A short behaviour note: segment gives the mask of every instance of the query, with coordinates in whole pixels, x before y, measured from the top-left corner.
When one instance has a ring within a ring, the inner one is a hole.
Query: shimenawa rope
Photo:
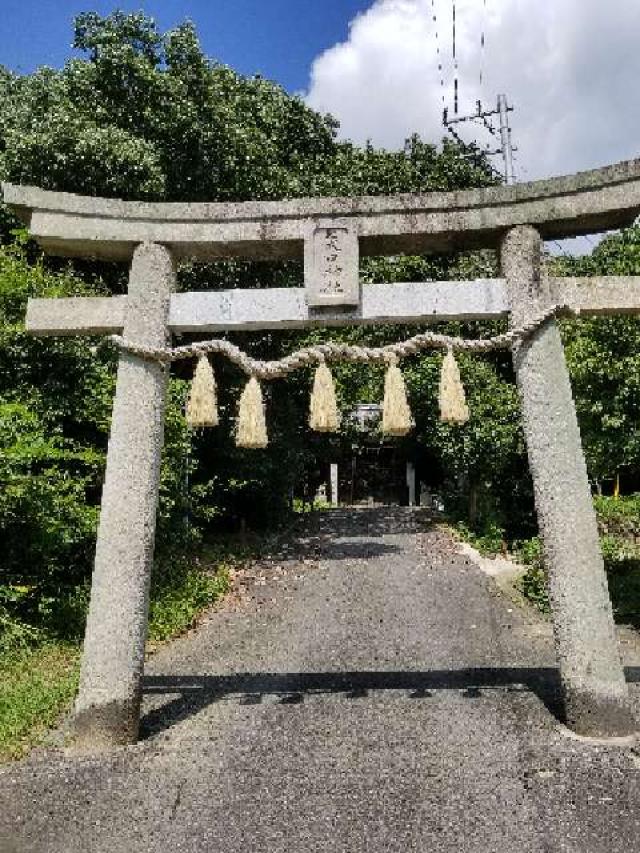
[[[242,369],[249,378],[239,402],[235,443],[244,448],[265,448],[268,443],[264,401],[259,380],[273,380],[310,365],[317,364],[310,404],[309,424],[312,429],[323,432],[338,431],[340,421],[333,378],[326,361],[384,362],[387,366],[382,414],[382,430],[386,435],[405,436],[415,425],[408,402],[404,379],[398,365],[399,360],[430,348],[439,348],[447,351],[442,365],[439,392],[440,417],[445,423],[462,424],[469,420],[469,411],[454,351],[488,352],[495,349],[518,345],[554,316],[577,313],[565,305],[555,305],[546,309],[526,323],[505,333],[485,339],[471,339],[425,332],[402,341],[380,347],[370,347],[334,342],[305,347],[277,361],[263,361],[255,359],[227,340],[215,339],[174,348],[153,348],[138,344],[117,335],[106,338],[124,352],[167,365],[174,361],[197,357],[197,365],[186,408],[186,417],[192,427],[215,426],[219,421],[215,378],[208,357],[212,353],[222,354]]]
[[[397,360],[415,355],[426,349],[439,349],[457,351],[487,352],[516,345],[529,336],[551,318],[562,315],[576,315],[576,311],[566,305],[552,305],[526,323],[499,335],[484,339],[468,339],[429,332],[421,333],[403,341],[379,347],[371,347],[335,342],[330,342],[306,347],[275,361],[265,361],[254,359],[231,342],[223,339],[212,339],[174,348],[152,348],[129,341],[119,335],[108,336],[106,340],[121,350],[145,359],[167,364],[180,360],[217,353],[225,356],[239,367],[248,375],[267,381],[283,377],[301,368],[328,361],[384,362],[395,356]]]

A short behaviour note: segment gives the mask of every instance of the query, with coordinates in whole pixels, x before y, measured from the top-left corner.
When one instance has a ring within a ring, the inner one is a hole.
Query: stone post
[[[153,556],[168,367],[122,352],[119,361],[89,609],[73,731],[75,747],[82,749],[94,749],[135,742],[138,734],[141,688],[147,630],[149,585]],[[167,249],[158,244],[144,243],[136,248],[131,265],[124,336],[131,341],[153,347],[167,345],[167,323],[170,295],[174,288],[175,272],[172,257]]]
[[[339,494],[338,465],[337,463],[330,463],[330,496],[331,504],[336,508],[339,504]]]
[[[407,461],[406,466],[406,481],[408,489],[408,505],[413,508],[416,504],[416,472],[414,463],[410,461]]]
[[[580,735],[605,736],[627,735],[636,730],[621,662],[594,511],[572,393],[559,330],[555,321],[551,319],[514,350],[514,366],[521,400],[523,423],[534,486],[536,507],[548,573],[555,642],[563,689],[567,724]],[[542,269],[540,236],[533,227],[519,226],[508,232],[502,242],[501,257],[503,274],[506,279],[513,327],[519,326],[547,304],[549,297]]]

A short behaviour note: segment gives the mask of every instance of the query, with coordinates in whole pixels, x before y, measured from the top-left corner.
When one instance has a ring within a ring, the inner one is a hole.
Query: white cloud
[[[474,111],[476,99],[493,108],[497,94],[505,91],[517,110],[511,116],[514,141],[519,149],[520,180],[568,173],[638,156],[640,152],[640,108],[637,92],[640,79],[640,1],[630,0],[486,0],[486,17],[482,0],[457,0],[457,41],[462,112]],[[441,124],[442,98],[432,9],[435,8],[448,105],[452,108],[452,0],[379,0],[351,22],[348,41],[334,46],[316,58],[312,66],[307,102],[317,110],[331,113],[341,121],[341,136],[361,143],[369,138],[377,145],[396,149],[414,131],[435,142],[445,134]],[[486,31],[484,83],[479,87],[481,29]]]

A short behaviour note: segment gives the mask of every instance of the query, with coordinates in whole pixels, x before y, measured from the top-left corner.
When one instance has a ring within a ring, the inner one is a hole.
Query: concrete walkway
[[[640,755],[632,746],[589,744],[570,737],[554,716],[557,683],[549,624],[514,605],[451,541],[408,509],[341,510],[308,519],[303,535],[283,552],[236,581],[236,590],[196,631],[157,652],[147,667],[144,730],[147,737],[137,746],[96,758],[72,758],[51,750],[0,771],[0,853],[221,851],[257,853],[287,851],[409,851],[627,853],[638,848],[640,833]],[[627,659],[629,680],[640,679],[640,659]]]

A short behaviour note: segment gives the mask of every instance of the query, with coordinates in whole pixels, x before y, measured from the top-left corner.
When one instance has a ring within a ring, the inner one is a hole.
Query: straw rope
[[[176,361],[215,353],[223,355],[249,375],[266,381],[281,378],[301,368],[319,364],[325,361],[346,361],[372,363],[388,363],[415,355],[426,349],[439,349],[482,353],[516,346],[551,319],[558,316],[573,316],[578,312],[566,305],[552,305],[527,322],[502,334],[484,339],[470,339],[428,332],[421,333],[403,341],[379,347],[371,347],[335,342],[330,342],[306,347],[275,361],[262,361],[253,358],[231,342],[221,339],[208,340],[174,348],[151,348],[128,340],[117,334],[105,339],[121,350],[144,359],[166,364]]]

